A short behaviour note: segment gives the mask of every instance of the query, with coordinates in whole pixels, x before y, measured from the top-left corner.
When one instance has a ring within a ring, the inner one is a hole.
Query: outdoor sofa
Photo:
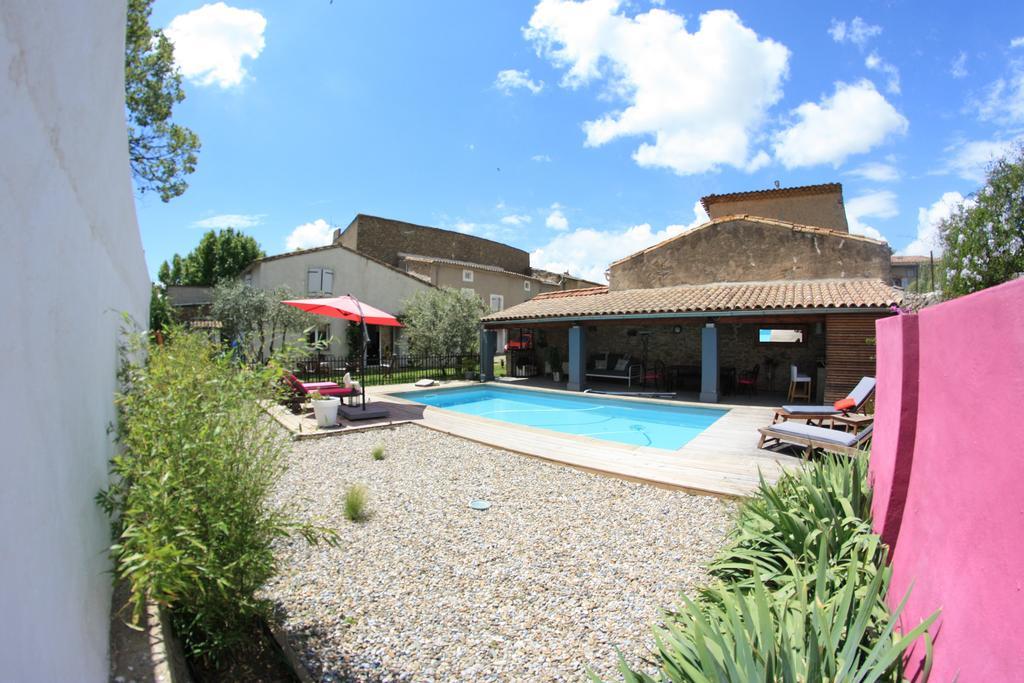
[[[634,381],[639,383],[642,379],[642,363],[632,360],[630,356],[611,353],[593,355],[587,365],[586,378],[610,380],[625,380],[630,389]]]
[[[850,456],[859,456],[870,444],[873,428],[873,424],[858,432],[850,432],[796,422],[781,422],[759,429],[761,436],[758,448],[770,448],[774,446],[791,445],[804,449],[803,458],[809,458],[815,450],[824,450]]]
[[[772,424],[794,419],[803,420],[809,422],[817,421],[820,425],[824,420],[831,419],[842,422],[844,416],[861,411],[865,404],[875,391],[876,381],[874,377],[863,377],[849,394],[845,398],[831,405],[785,405],[776,409]],[[845,405],[847,407],[835,407]]]

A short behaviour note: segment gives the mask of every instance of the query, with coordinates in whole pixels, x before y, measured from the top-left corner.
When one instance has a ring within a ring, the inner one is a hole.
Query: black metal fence
[[[395,355],[382,360],[370,360],[365,368],[361,368],[361,358],[345,358],[327,355],[318,355],[300,359],[296,366],[296,377],[305,382],[334,381],[340,383],[347,369],[351,372],[352,378],[358,380],[365,386],[411,383],[423,378],[438,379],[463,379],[468,372],[474,379],[479,377],[479,354],[444,354],[440,355]]]

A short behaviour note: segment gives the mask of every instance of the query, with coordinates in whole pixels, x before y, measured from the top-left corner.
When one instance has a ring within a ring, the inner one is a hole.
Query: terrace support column
[[[495,379],[494,374],[494,359],[497,338],[496,331],[481,328],[479,345],[480,351],[480,377],[481,381],[492,381]]]
[[[585,335],[585,328],[579,325],[575,325],[569,328],[568,339],[568,346],[569,364],[567,389],[571,391],[582,391],[585,387],[586,350]]]
[[[719,367],[717,326],[713,323],[707,323],[701,330],[701,390],[699,398],[701,402],[719,402]]]

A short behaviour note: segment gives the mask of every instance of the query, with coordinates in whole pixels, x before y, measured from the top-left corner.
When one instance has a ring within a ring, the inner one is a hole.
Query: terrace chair
[[[285,376],[285,381],[291,390],[287,403],[293,412],[299,412],[302,403],[309,399],[311,393],[315,391],[323,396],[329,396],[342,398],[347,397],[351,398],[363,394],[360,387],[346,388],[331,382],[324,382],[304,384],[290,373]]]
[[[811,376],[800,374],[797,365],[791,364],[791,377],[788,394],[788,400],[793,401],[799,398],[810,401],[811,393]]]
[[[645,367],[642,377],[642,386],[646,387],[649,381],[654,384],[655,389],[659,389],[667,380],[667,371],[666,364],[662,361],[657,361],[650,367]]]
[[[873,424],[858,433],[794,422],[784,422],[770,425],[759,430],[761,437],[757,448],[768,448],[786,445],[804,449],[803,456],[807,460],[817,449],[855,457],[861,455],[870,445],[873,429]]]
[[[751,370],[739,373],[736,380],[737,390],[742,389],[752,394],[756,393],[756,389],[759,372],[759,364],[755,364]]]
[[[809,422],[816,421],[820,424],[826,419],[842,421],[843,417],[860,412],[874,393],[876,386],[876,381],[874,377],[863,377],[847,396],[831,405],[785,405],[776,409],[772,424],[793,419],[799,419]]]

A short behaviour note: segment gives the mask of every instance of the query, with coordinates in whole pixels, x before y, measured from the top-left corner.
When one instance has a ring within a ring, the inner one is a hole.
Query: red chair
[[[759,372],[759,364],[755,364],[752,370],[739,373],[736,382],[738,390],[745,390],[752,394],[755,394],[757,389],[757,383]]]
[[[652,382],[656,390],[660,388],[663,384],[667,382],[667,369],[665,363],[661,361],[654,362],[653,367],[645,368],[642,378],[642,386],[646,387],[648,382]]]
[[[294,412],[298,412],[302,403],[308,400],[311,393],[315,391],[322,396],[337,397],[342,398],[360,396],[363,392],[358,388],[346,388],[332,382],[303,383],[290,373],[284,378],[291,391],[290,398],[288,404]]]

